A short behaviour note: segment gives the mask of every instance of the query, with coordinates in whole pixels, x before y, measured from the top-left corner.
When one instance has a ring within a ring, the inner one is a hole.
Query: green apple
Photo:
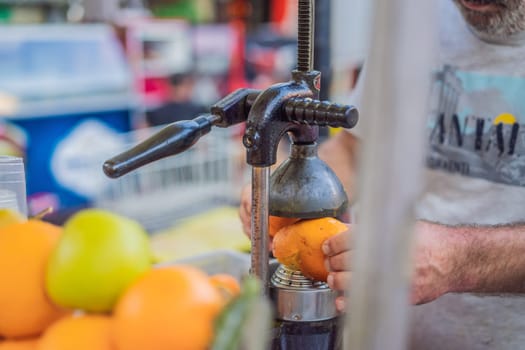
[[[123,291],[141,274],[151,268],[152,256],[147,233],[137,222],[103,210],[95,209],[86,209],[72,216],[65,224],[63,233],[48,263],[46,278],[46,285],[48,294],[55,303],[64,307],[94,312],[105,312],[110,311]]]

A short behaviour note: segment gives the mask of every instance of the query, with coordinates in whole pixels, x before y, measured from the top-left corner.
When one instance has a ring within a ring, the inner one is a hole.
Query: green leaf
[[[268,338],[271,321],[271,309],[269,301],[265,298],[261,296],[261,288],[259,280],[252,276],[248,276],[243,282],[240,295],[232,300],[221,313],[216,320],[215,325],[215,338],[211,350],[238,350],[242,348],[253,350],[259,350],[259,347],[254,348],[253,339],[258,339],[257,343],[261,346],[261,350],[266,348],[266,342]],[[246,341],[251,339],[251,345]]]

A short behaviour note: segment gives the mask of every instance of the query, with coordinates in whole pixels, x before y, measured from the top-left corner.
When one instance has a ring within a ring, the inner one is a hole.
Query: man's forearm
[[[468,226],[444,228],[455,243],[456,248],[454,272],[450,282],[450,292],[508,293],[525,293],[525,224],[516,225],[485,227]]]

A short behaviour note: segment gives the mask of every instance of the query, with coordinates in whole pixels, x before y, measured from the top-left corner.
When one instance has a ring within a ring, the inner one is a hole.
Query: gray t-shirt
[[[427,159],[427,188],[418,207],[418,217],[447,224],[466,224],[489,225],[525,222],[525,46],[507,46],[484,43],[470,32],[458,10],[451,0],[441,0],[440,53],[441,64],[435,75],[430,115],[427,125],[429,148]],[[413,317],[411,349],[424,350],[467,350],[487,349],[508,350],[525,349],[525,296],[488,296],[469,294],[448,294],[431,303],[413,307]]]

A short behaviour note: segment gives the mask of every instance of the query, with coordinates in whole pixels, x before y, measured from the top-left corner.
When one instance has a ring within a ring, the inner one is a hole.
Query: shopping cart
[[[143,167],[118,179],[108,180],[94,202],[96,207],[107,209],[138,221],[150,232],[155,232],[173,225],[179,220],[222,205],[238,205],[241,187],[246,177],[246,169],[239,129],[228,128],[216,130],[202,138],[196,145],[181,154],[164,159]],[[104,160],[129,148],[155,133],[160,128],[147,128],[122,135],[122,149],[112,149],[103,155]]]

